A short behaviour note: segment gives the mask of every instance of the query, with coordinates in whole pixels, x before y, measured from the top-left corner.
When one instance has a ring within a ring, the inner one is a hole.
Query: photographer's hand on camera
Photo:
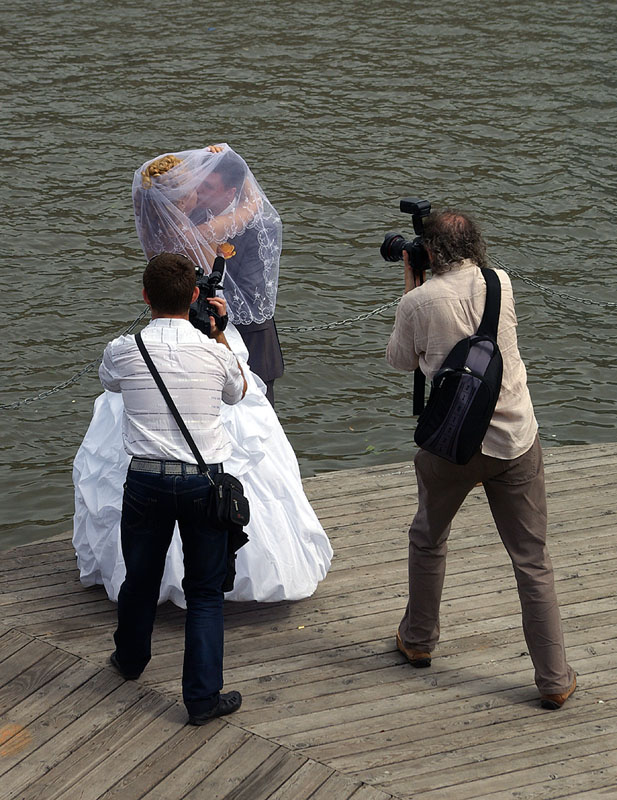
[[[405,288],[404,292],[405,294],[423,284],[426,278],[426,271],[419,272],[415,272],[412,268],[409,255],[407,251],[403,250],[404,271],[405,283]]]
[[[209,316],[210,324],[210,337],[216,340],[217,342],[227,344],[223,331],[227,321],[226,302],[224,297],[214,297],[208,298],[209,304],[215,309],[220,320],[225,320],[225,324],[222,326],[223,330],[217,326],[217,319],[211,315]]]

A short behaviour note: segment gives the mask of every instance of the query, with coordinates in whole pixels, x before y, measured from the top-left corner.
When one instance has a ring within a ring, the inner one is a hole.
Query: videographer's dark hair
[[[243,160],[237,154],[230,152],[225,152],[212,171],[220,175],[224,186],[226,190],[233,187],[237,188],[238,192],[242,189],[246,176],[246,166]]]
[[[143,284],[152,308],[157,312],[169,314],[183,314],[188,311],[196,283],[195,265],[186,257],[182,255],[169,253],[160,253],[152,258],[148,263],[143,274]]]
[[[466,214],[449,209],[439,212],[432,212],[424,220],[424,227],[423,240],[431,255],[431,270],[435,273],[447,272],[455,265],[466,259],[471,260],[480,267],[487,267],[486,246],[479,225],[470,217]]]

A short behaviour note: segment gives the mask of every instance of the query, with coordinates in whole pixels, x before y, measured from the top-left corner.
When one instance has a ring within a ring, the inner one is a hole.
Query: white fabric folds
[[[247,395],[239,404],[223,407],[222,418],[233,445],[233,456],[223,467],[241,480],[251,507],[251,520],[246,529],[250,542],[238,552],[237,575],[233,591],[225,595],[228,600],[269,602],[300,599],[311,595],[329,569],[332,551],[328,538],[304,493],[296,458],[274,411],[264,396],[262,382],[250,372],[245,362],[246,354],[240,335],[231,325],[226,334],[231,347],[241,358],[248,385]],[[103,584],[110,599],[116,601],[125,572],[120,543],[120,520],[123,487],[129,460],[122,443],[122,398],[120,394],[106,392],[96,400],[91,423],[74,461],[73,476],[75,488],[74,542],[82,584],[86,585]],[[167,557],[159,601],[170,600],[180,607],[186,607],[181,586],[183,574],[181,539],[176,529]]]

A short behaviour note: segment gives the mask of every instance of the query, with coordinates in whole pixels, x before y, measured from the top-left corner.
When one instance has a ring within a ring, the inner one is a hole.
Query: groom
[[[183,546],[185,575],[183,585],[187,606],[182,687],[190,724],[199,725],[240,708],[242,698],[239,692],[223,693],[223,584],[227,569],[227,532],[216,527],[207,515],[212,483],[207,475],[200,473],[194,457],[140,353],[133,335],[124,335],[107,344],[99,372],[104,389],[122,393],[124,405],[123,436],[126,452],[132,457],[125,482],[121,522],[121,540],[127,575],[118,596],[118,625],[114,637],[116,649],[109,660],[125,679],[137,679],[151,658],[151,638],[166,556],[177,520]],[[142,339],[192,435],[211,474],[222,471],[222,462],[231,456],[231,443],[220,419],[220,403],[235,404],[243,398],[247,387],[241,367],[211,316],[212,339],[199,332],[188,320],[189,308],[199,295],[194,264],[184,256],[165,253],[152,257],[143,274],[143,298],[151,308],[152,320],[142,333]],[[222,298],[209,299],[220,315],[225,315],[226,305]]]
[[[189,216],[194,225],[199,225],[211,217],[224,213],[241,191],[246,178],[246,165],[234,152],[227,152],[217,163],[197,191],[197,204]],[[274,407],[274,381],[282,376],[284,371],[284,362],[272,309],[270,317],[261,322],[242,322],[234,319],[234,324],[241,336],[249,353],[248,362],[250,369],[262,379],[266,386],[266,397]],[[260,250],[259,229],[249,227],[243,233],[227,240],[234,246],[235,254],[226,260],[226,270],[235,287],[239,287],[247,297],[253,297],[256,293],[264,297],[268,294]],[[221,153],[224,149],[219,145],[212,145],[207,148],[211,153]],[[226,290],[232,292],[231,287]]]

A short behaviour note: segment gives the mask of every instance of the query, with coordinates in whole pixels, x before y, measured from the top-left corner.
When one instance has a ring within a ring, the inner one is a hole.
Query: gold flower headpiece
[[[146,190],[152,186],[152,180],[166,173],[173,168],[181,164],[183,161],[173,154],[168,154],[156,159],[141,171],[142,179],[142,185]]]

